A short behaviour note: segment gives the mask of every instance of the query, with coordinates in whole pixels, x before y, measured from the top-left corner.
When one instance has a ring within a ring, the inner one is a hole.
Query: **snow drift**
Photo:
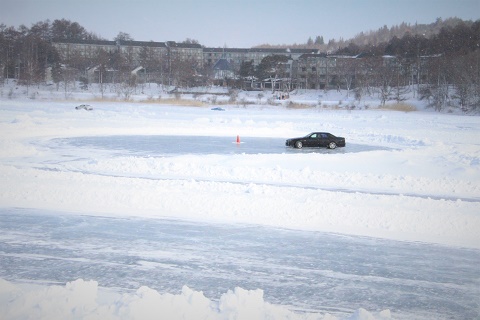
[[[95,281],[85,281],[81,279],[68,283],[64,286],[56,285],[47,286],[16,284],[0,279],[0,313],[3,319],[124,319],[148,320],[153,319],[186,320],[209,319],[236,319],[240,320],[287,319],[317,319],[334,320],[339,318],[327,314],[323,316],[305,313],[295,313],[284,307],[270,304],[263,300],[263,290],[245,290],[241,288],[237,288],[222,295],[218,301],[212,301],[205,297],[202,292],[193,291],[185,285],[179,294],[160,294],[156,291],[145,286],[141,287],[136,292],[121,294],[99,290],[98,285]],[[360,309],[346,319],[352,320],[391,319],[390,310],[385,310],[377,314],[373,314],[364,309]]]

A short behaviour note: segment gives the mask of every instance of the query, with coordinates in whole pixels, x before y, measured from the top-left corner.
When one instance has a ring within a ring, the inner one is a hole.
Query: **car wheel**
[[[301,141],[297,141],[295,144],[295,148],[301,149],[303,146],[303,145]]]
[[[335,142],[330,142],[328,146],[329,149],[335,149],[337,145],[336,144]]]

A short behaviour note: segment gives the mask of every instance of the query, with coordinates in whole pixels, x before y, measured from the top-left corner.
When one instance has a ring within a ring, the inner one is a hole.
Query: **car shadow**
[[[285,147],[286,153],[314,153],[331,154],[354,153],[366,152],[377,151],[390,151],[398,149],[381,146],[370,145],[350,143],[347,142],[346,147],[338,147],[335,149],[321,148],[317,147],[309,148],[306,147],[301,149],[298,149],[290,147]]]

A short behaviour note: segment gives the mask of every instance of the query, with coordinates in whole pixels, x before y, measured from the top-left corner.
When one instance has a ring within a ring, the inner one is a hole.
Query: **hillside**
[[[419,35],[426,37],[428,39],[440,33],[443,28],[449,29],[464,24],[469,27],[474,23],[471,21],[466,21],[455,17],[443,20],[439,17],[436,21],[429,24],[417,24],[403,23],[399,25],[394,25],[389,27],[385,25],[375,30],[361,31],[354,37],[350,39],[331,39],[327,42],[323,44],[308,44],[308,41],[301,44],[286,44],[278,45],[264,44],[256,47],[275,48],[312,48],[319,49],[324,52],[334,52],[353,44],[360,47],[365,46],[376,46],[383,43],[387,43],[395,37],[401,38],[408,34],[412,36]]]

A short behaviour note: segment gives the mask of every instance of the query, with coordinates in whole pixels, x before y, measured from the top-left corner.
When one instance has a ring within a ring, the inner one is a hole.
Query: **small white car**
[[[82,109],[89,111],[93,110],[93,107],[87,104],[82,104],[80,105],[75,107],[75,109],[79,110]]]

